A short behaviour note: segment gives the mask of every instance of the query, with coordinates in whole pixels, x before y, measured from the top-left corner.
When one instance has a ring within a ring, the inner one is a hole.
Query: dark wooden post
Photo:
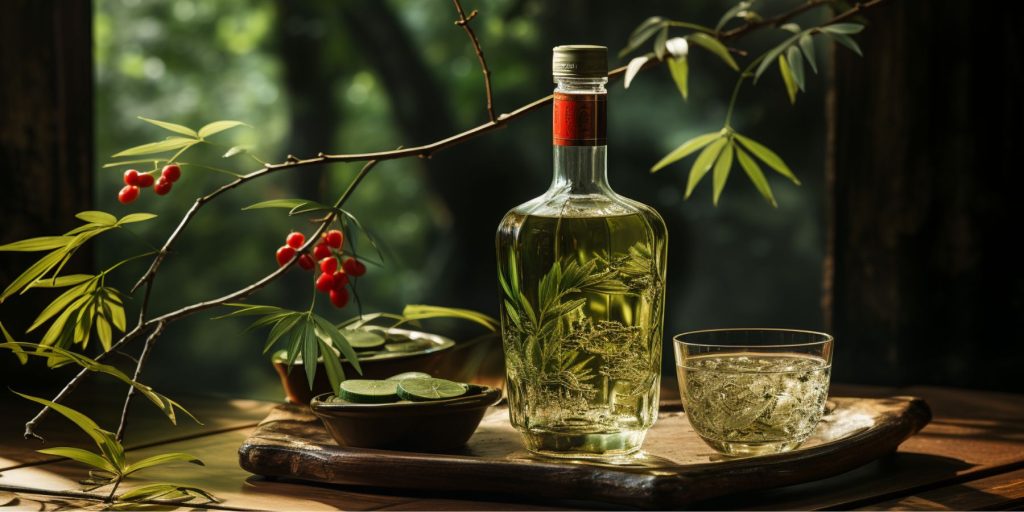
[[[91,207],[93,188],[93,105],[92,6],[88,0],[8,0],[3,3],[3,13],[0,17],[0,180],[0,243],[47,234],[57,234],[77,224],[73,214]],[[0,320],[19,339],[33,317],[52,297],[45,293],[35,292],[13,298],[0,305]],[[40,253],[0,253],[0,286],[5,287],[37,257]],[[88,268],[89,251],[82,251],[76,259],[77,268]],[[5,366],[14,359],[0,353],[0,365]]]
[[[960,385],[1024,391],[1020,368],[1024,337],[1018,325],[1024,317],[1024,277],[1020,254],[1013,248],[1023,232],[1024,172],[1018,152],[1024,139],[1024,70],[1024,38],[1016,26],[1020,7],[948,0],[892,2],[870,13],[871,26],[859,37],[866,57],[861,58],[841,47],[836,49],[828,98],[829,151],[826,174],[830,216],[823,303],[826,322],[837,338],[836,379],[869,383]]]

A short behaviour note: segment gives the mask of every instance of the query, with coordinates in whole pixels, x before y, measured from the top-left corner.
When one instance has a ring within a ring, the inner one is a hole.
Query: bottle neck
[[[607,78],[558,78],[553,101],[553,136],[554,174],[551,189],[567,190],[570,194],[590,194],[611,192],[607,181],[606,88]]]

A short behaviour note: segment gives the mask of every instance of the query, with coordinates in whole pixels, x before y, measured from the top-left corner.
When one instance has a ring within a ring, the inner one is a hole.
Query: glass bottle
[[[553,70],[556,86],[553,103],[554,178],[546,193],[507,212],[499,227],[496,238],[501,304],[501,315],[511,424],[521,432],[528,450],[549,456],[590,458],[619,456],[637,451],[657,416],[660,379],[667,232],[663,220],[654,209],[613,192],[606,176],[606,118],[607,48],[598,46],[571,45],[554,48]]]

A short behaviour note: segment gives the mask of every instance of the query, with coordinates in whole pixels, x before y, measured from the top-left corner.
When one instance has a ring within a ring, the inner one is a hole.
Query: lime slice
[[[385,349],[389,352],[396,352],[400,353],[415,352],[432,348],[435,344],[432,342],[425,340],[409,340],[411,341],[394,342],[390,342],[385,345]]]
[[[418,378],[392,382],[398,382],[397,394],[403,399],[413,401],[424,401],[437,400],[457,397],[465,394],[467,389],[466,385],[459,383],[443,379],[431,378]]]
[[[385,337],[379,333],[356,329],[345,329],[342,333],[351,346],[357,350],[368,350],[377,349],[385,345],[386,341]]]
[[[398,381],[392,381],[353,379],[343,381],[340,386],[339,397],[345,400],[356,403],[387,403],[399,401],[399,397],[397,393]]]
[[[400,381],[410,379],[430,379],[431,375],[421,372],[411,371],[398,374],[387,378],[386,380],[393,381]]]

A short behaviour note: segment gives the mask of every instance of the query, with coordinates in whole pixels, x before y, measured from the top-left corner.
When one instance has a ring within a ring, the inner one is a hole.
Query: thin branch
[[[146,339],[141,353],[136,363],[136,368],[132,380],[138,382],[145,364],[148,359],[151,350],[157,339],[162,333],[165,326],[165,322],[159,322]],[[137,389],[133,386],[129,386],[127,394],[125,398],[118,428],[116,432],[116,439],[123,443],[124,435],[127,424],[127,418],[131,402]],[[147,287],[147,295],[149,288]]]
[[[486,95],[488,119],[492,122],[495,121],[495,116],[492,99],[492,88],[490,78],[491,74],[485,60],[484,55],[478,40],[469,22],[477,15],[477,10],[473,10],[467,17],[459,0],[452,0],[460,18],[454,22],[457,25],[462,26],[470,40],[476,53],[484,80]]]
[[[718,39],[730,39],[742,36],[752,31],[768,26],[778,27],[795,17],[805,12],[818,7],[833,4],[836,0],[808,0],[807,2],[779,15],[757,21],[749,21],[738,27],[719,34]],[[824,23],[825,25],[841,22],[886,0],[871,0],[866,2],[856,2],[854,6]]]

